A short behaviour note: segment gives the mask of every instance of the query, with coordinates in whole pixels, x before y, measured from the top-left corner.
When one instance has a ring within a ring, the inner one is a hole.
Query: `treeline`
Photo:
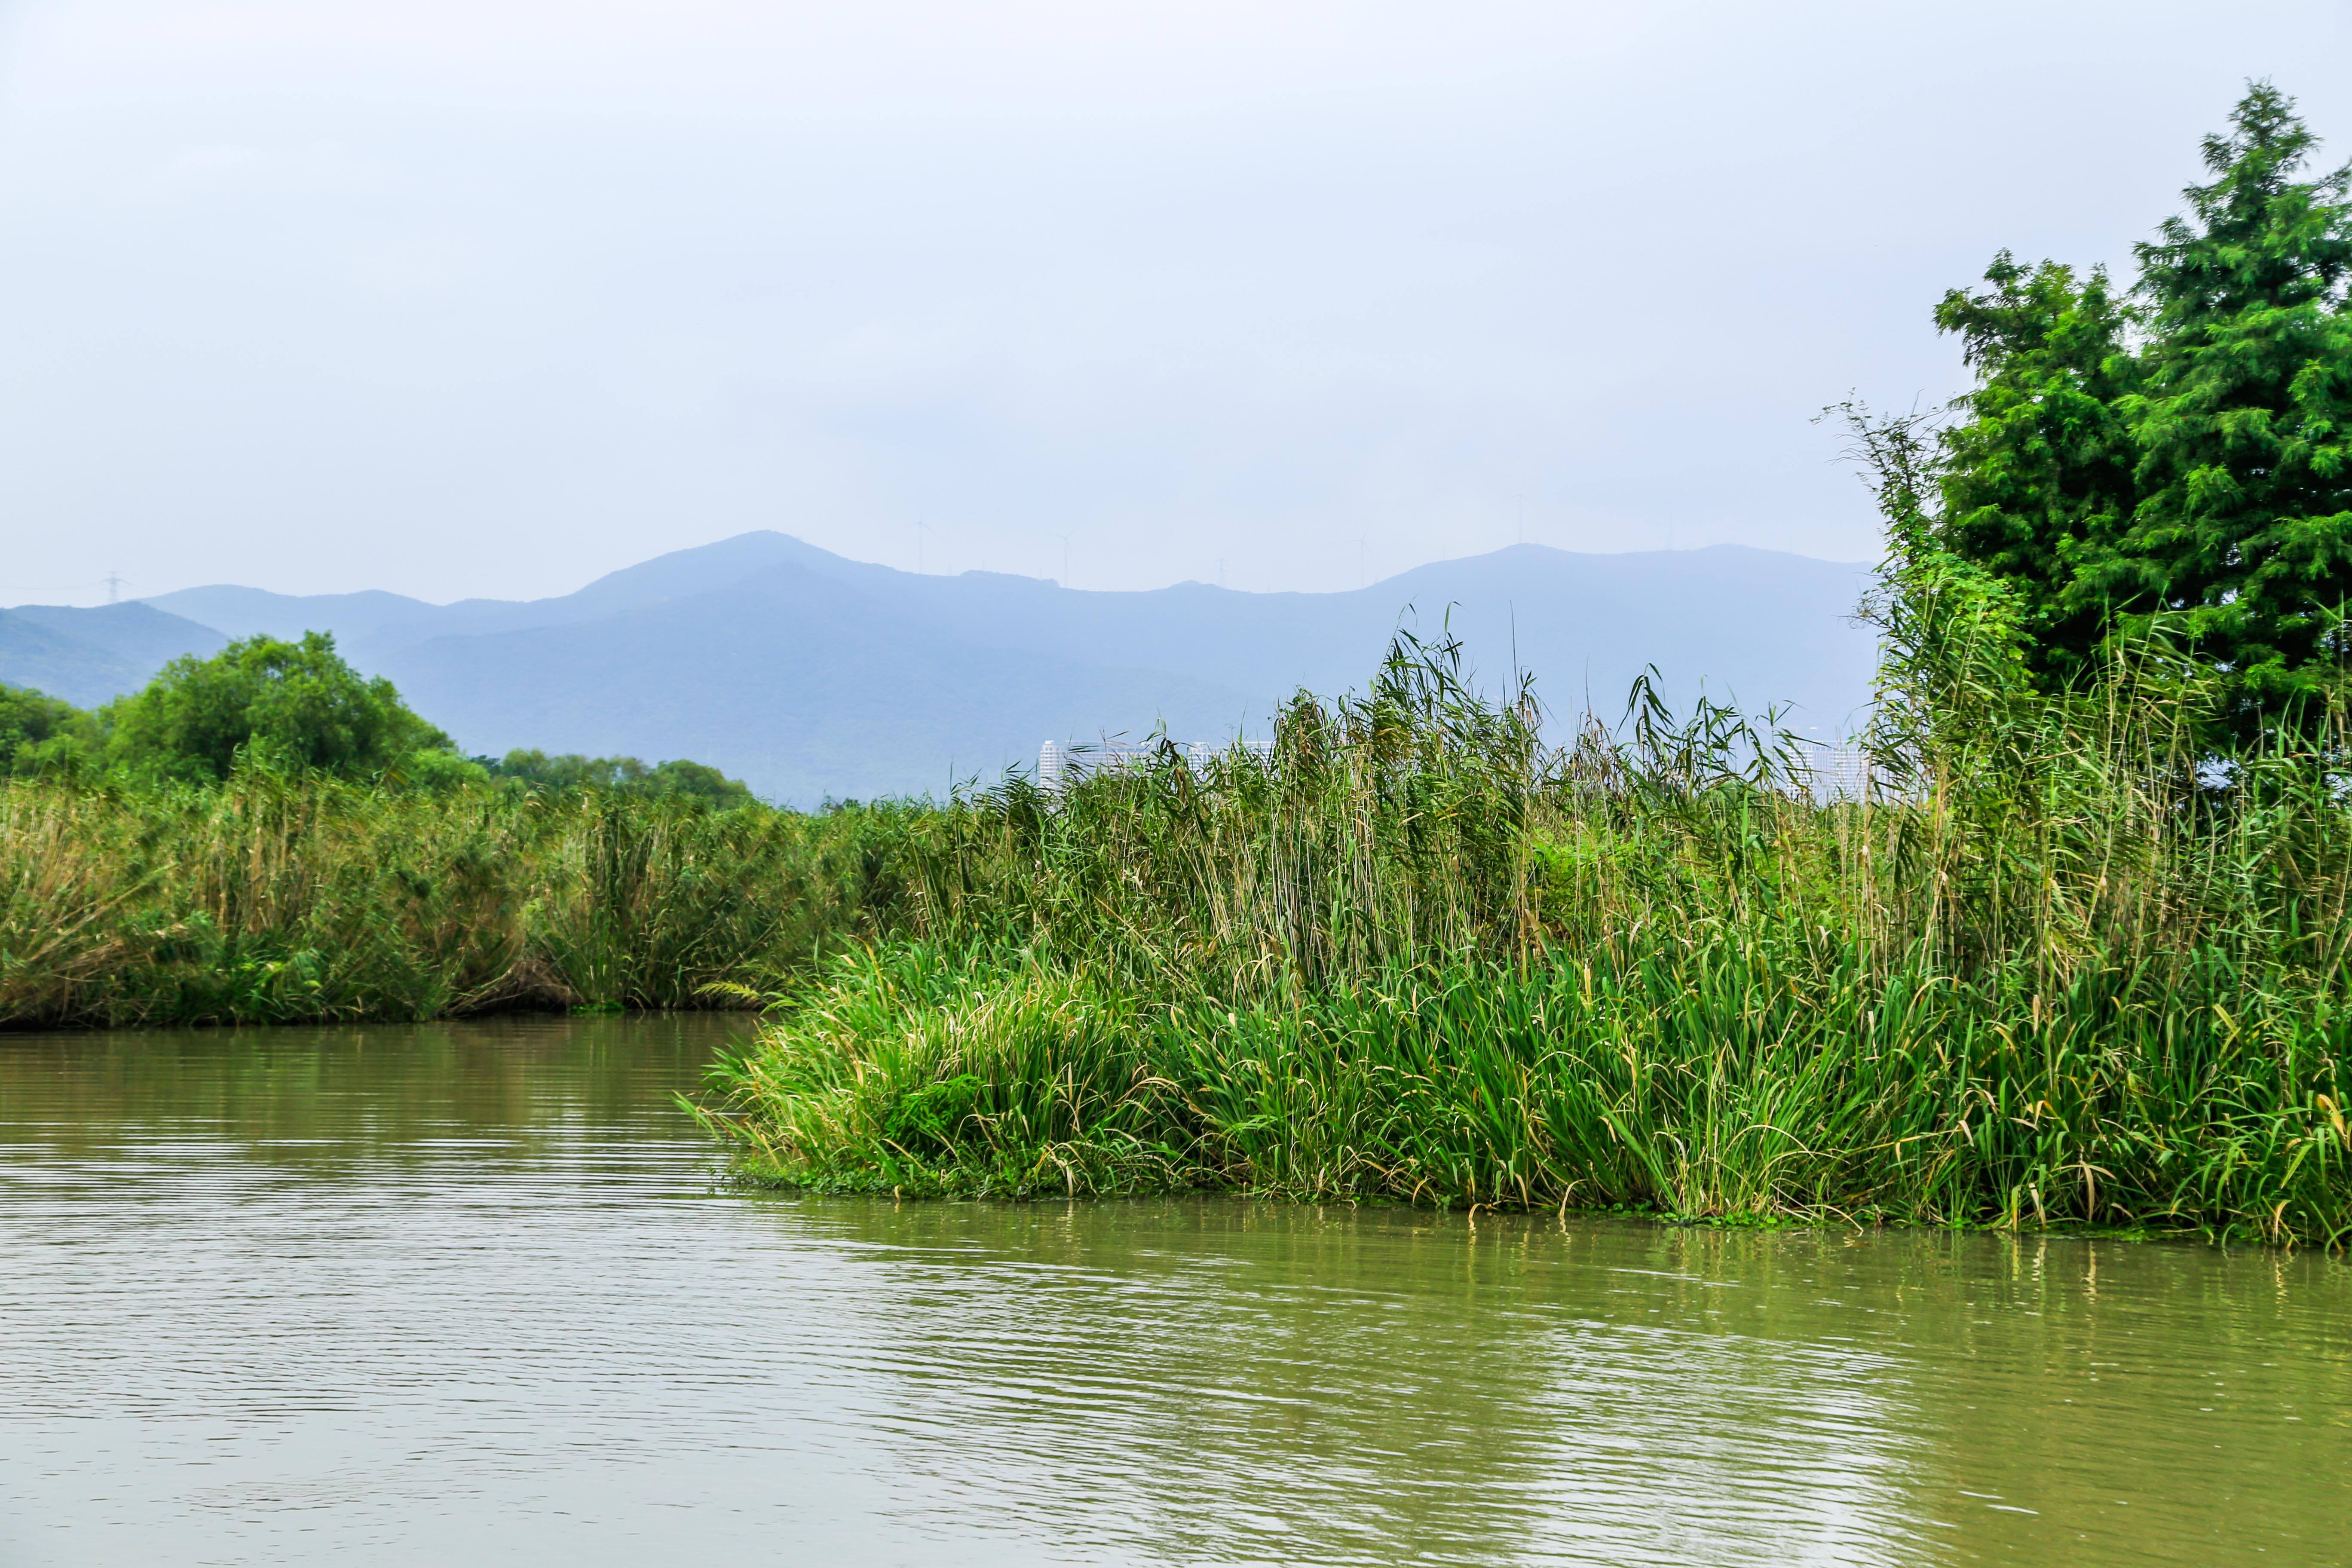
[[[2297,181],[2311,139],[2275,90],[2257,86],[2205,153],[2213,178],[2142,255],[2137,289],[1998,260],[1990,292],[1945,301],[1980,381],[1942,423],[1850,415],[1887,516],[1890,553],[1868,610],[1885,638],[1869,785],[1857,798],[1822,799],[1797,740],[1708,707],[1678,723],[1640,692],[1623,724],[1549,746],[1531,700],[1486,702],[1458,680],[1450,650],[1402,647],[1364,698],[1291,705],[1269,756],[1181,757],[1045,796],[1019,780],[904,823],[907,937],[841,952],[721,1077],[712,1119],[761,1180],[911,1193],[1109,1193],[1207,1185],[1312,1197],[1960,1225],[2174,1226],[2341,1245],[2352,1230],[2352,730],[2341,624],[2352,581],[2352,320],[2345,300],[2352,227],[2345,174]]]
[[[593,758],[574,753],[551,755],[537,750],[513,750],[500,759],[476,757],[470,760],[489,778],[513,780],[533,788],[562,792],[582,791],[693,800],[714,805],[746,805],[755,799],[748,786],[710,766],[688,760],[673,760],[649,765],[632,756]]]
[[[243,771],[322,776],[394,787],[445,789],[504,780],[527,790],[585,791],[689,800],[718,806],[744,805],[755,799],[747,786],[705,764],[679,759],[649,765],[633,757],[592,758],[517,749],[499,759],[461,756],[446,734],[408,709],[388,679],[362,678],[338,656],[330,635],[312,632],[295,643],[261,636],[232,643],[215,657],[174,659],[142,689],[87,712],[37,691],[0,685],[0,775],[145,788],[217,785]]]

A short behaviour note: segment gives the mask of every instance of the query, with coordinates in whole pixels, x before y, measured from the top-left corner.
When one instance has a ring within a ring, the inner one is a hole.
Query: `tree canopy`
[[[376,774],[415,752],[448,750],[448,737],[408,710],[389,680],[362,677],[336,653],[331,635],[313,631],[294,643],[261,636],[236,641],[209,658],[184,656],[167,665],[143,690],[109,704],[100,714],[109,762],[133,773],[199,782],[225,779],[243,759],[345,775]]]
[[[2227,680],[2234,733],[2251,740],[2341,679],[2347,650],[2343,619],[2352,591],[2352,168],[2298,180],[2317,142],[2277,88],[2257,82],[2233,110],[2231,132],[2204,141],[2209,183],[2184,191],[2188,209],[2136,248],[2139,278],[2124,298],[2099,269],[2082,276],[2053,261],[2028,269],[2000,252],[1978,292],[1952,290],[1936,310],[1938,326],[1959,336],[1979,380],[1941,439],[1937,543],[2006,584],[2017,601],[2030,661],[2044,678],[2067,678],[2113,634],[2165,621]]]
[[[89,713],[34,690],[0,685],[0,776],[41,774],[152,784],[211,784],[251,764],[373,780],[391,787],[434,792],[502,782],[507,788],[604,792],[665,798],[722,808],[754,803],[750,787],[706,764],[678,758],[651,765],[629,756],[598,757],[517,750],[500,759],[464,757],[446,735],[407,708],[390,681],[361,676],[336,654],[331,636],[313,632],[291,643],[261,636],[236,642],[211,658],[184,657],[166,666],[145,689]]]

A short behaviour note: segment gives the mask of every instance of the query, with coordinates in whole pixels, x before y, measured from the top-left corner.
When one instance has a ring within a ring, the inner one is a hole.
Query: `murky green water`
[[[2352,1561],[2352,1274],[2323,1258],[2165,1246],[1905,1235],[1691,1233],[1643,1226],[1198,1203],[973,1206],[761,1197],[715,1187],[710,1150],[671,1102],[730,1023],[699,1019],[0,1039],[0,1564],[814,1563],[2333,1563]]]

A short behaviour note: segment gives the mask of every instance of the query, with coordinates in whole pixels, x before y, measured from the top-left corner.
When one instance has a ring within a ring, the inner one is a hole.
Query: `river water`
[[[1914,1234],[1706,1232],[1626,1222],[1305,1208],[1233,1201],[951,1205],[743,1194],[719,1184],[712,1149],[673,1101],[740,1020],[700,1017],[295,1030],[0,1037],[0,1564],[425,1563],[2342,1563],[2352,1554],[2352,1269],[2321,1257],[2167,1244]]]

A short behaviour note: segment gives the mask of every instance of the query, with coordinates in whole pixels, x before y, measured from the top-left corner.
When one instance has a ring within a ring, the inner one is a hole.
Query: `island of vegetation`
[[[2204,149],[2210,178],[2138,253],[2133,284],[2007,256],[1937,310],[1978,377],[1938,420],[1842,410],[1885,510],[1890,552],[1868,603],[1885,653],[1861,788],[1823,789],[1804,744],[1765,721],[1706,704],[1677,718],[1640,688],[1622,723],[1548,728],[1529,689],[1485,697],[1461,673],[1459,647],[1403,637],[1362,694],[1288,704],[1270,748],[1198,760],[1175,748],[1046,793],[1021,775],[950,800],[776,811],[681,764],[465,759],[319,640],[241,644],[92,716],[15,694],[0,715],[16,776],[0,803],[0,1019],[20,1023],[411,1016],[510,1005],[766,1005],[756,1044],[720,1064],[701,1110],[750,1180],[913,1194],[1101,1194],[1190,1189],[1517,1208],[1626,1208],[1693,1218],[2177,1228],[2341,1246],[2351,1234],[2352,794],[2345,610],[2352,596],[2352,207],[2346,174],[2304,178],[2314,141],[2280,92],[2262,85]]]

